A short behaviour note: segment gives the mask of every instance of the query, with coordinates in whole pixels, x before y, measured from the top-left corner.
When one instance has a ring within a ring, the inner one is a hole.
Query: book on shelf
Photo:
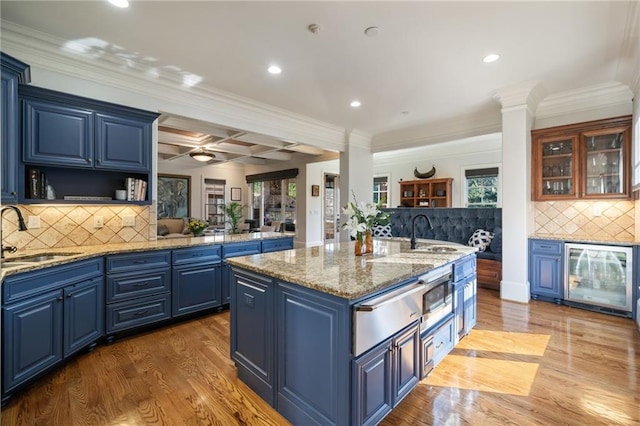
[[[125,182],[127,193],[127,201],[146,201],[146,196],[147,182],[141,179],[134,178],[130,178],[126,178],[126,182]]]
[[[45,199],[47,192],[47,185],[46,174],[40,170],[36,168],[29,168],[27,172],[28,176],[28,198],[33,199]]]

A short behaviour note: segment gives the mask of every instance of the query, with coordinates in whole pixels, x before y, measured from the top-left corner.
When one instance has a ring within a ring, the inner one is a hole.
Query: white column
[[[533,204],[531,198],[531,130],[533,123],[533,115],[538,102],[534,92],[539,88],[538,82],[529,82],[518,87],[500,90],[496,96],[502,104],[502,165],[503,181],[502,223],[503,233],[501,298],[525,303],[529,302],[530,294],[528,278],[528,238],[534,228]]]
[[[345,151],[340,153],[340,209],[353,199],[354,194],[358,201],[369,203],[373,202],[373,155],[371,151],[371,136],[362,132],[351,131],[345,135]],[[348,232],[340,231],[340,240],[345,241],[349,240]],[[342,216],[340,220],[345,220]]]

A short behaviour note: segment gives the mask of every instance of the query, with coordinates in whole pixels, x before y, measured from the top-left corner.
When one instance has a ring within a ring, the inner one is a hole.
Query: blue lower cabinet
[[[2,326],[2,394],[3,402],[7,400],[15,389],[44,372],[72,354],[87,347],[93,347],[104,334],[104,281],[102,273],[102,257],[15,275],[6,278],[3,283]]]
[[[231,309],[231,328],[237,332],[231,334],[231,357],[238,369],[238,377],[247,384],[263,399],[271,405],[275,402],[275,387],[274,366],[275,342],[271,337],[274,333],[274,311],[273,302],[274,292],[271,280],[258,275],[243,271],[235,276]]]
[[[416,322],[390,339],[353,361],[353,390],[354,424],[374,425],[380,422],[419,382],[421,372],[420,357],[421,344],[419,330],[419,323]]]
[[[220,262],[215,263],[195,264],[183,266],[174,266],[172,274],[172,316],[174,317],[207,309],[222,306],[221,281]]]
[[[388,340],[382,344],[353,361],[353,409],[353,425],[376,425],[393,409],[392,372],[393,361],[392,350],[392,341]]]
[[[294,424],[347,424],[350,399],[350,360],[346,354],[350,353],[351,330],[348,326],[350,322],[350,310],[348,304],[342,299],[336,298],[276,280],[276,363],[277,384],[276,389],[278,411]]]
[[[447,320],[434,331],[433,344],[434,345],[433,358],[434,366],[437,366],[454,347],[456,336],[454,319],[451,317]]]
[[[62,360],[63,354],[63,303],[62,290],[57,290],[10,305],[2,308],[2,325],[3,337],[2,370],[3,398],[6,393]]]
[[[562,261],[563,241],[540,240],[532,239],[529,242],[529,278],[532,298],[536,299],[540,296],[553,299],[559,304],[564,297],[563,292]]]
[[[171,294],[167,293],[160,294],[116,303],[108,304],[106,308],[106,334],[108,335],[134,328],[166,320],[171,318]]]
[[[71,286],[64,289],[64,344],[63,355],[66,357],[96,342],[104,333],[104,277],[97,277],[88,281]]]

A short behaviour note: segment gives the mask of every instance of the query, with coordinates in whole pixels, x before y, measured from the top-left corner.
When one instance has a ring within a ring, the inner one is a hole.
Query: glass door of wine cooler
[[[579,244],[565,244],[565,279],[564,292],[565,300],[613,309],[630,313],[632,309],[632,247]]]

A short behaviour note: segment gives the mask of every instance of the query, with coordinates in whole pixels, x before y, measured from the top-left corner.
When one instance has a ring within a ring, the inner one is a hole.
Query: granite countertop
[[[354,256],[354,242],[346,242],[256,255],[237,257],[226,260],[229,264],[347,299],[354,300],[395,284],[401,281],[424,273],[475,252],[476,248],[444,241],[432,240],[418,240],[417,250],[411,250],[408,238],[374,238],[374,253],[362,256]],[[425,251],[430,247],[443,247],[450,247],[456,251],[437,253]]]
[[[610,238],[591,236],[582,236],[568,235],[556,234],[552,235],[546,234],[532,234],[528,238],[536,239],[571,242],[582,243],[606,244],[613,245],[623,245],[627,246],[640,244],[640,240],[634,241],[632,239],[626,240],[615,240]]]
[[[22,272],[31,271],[74,261],[92,258],[97,256],[122,253],[204,246],[208,245],[238,243],[243,242],[286,237],[293,237],[295,233],[263,232],[226,235],[216,235],[200,237],[185,237],[143,242],[109,244],[88,246],[30,250],[21,250],[13,254],[6,255],[2,262],[0,274],[0,281],[7,276]],[[16,264],[4,261],[8,260],[40,255],[44,253],[65,255],[63,257],[45,261]]]

